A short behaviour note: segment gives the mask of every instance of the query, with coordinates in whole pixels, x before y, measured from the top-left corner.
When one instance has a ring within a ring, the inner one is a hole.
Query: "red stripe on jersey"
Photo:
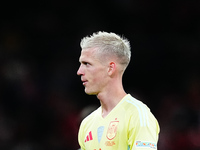
[[[93,140],[92,134],[90,130],[89,135],[90,140]]]

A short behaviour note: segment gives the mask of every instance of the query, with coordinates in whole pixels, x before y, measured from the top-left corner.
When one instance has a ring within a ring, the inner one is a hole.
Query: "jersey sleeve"
[[[128,129],[128,142],[129,150],[157,150],[157,147],[158,137],[160,129],[158,123],[156,119],[150,111],[146,111],[146,113],[142,114],[142,113],[137,115],[131,116]]]

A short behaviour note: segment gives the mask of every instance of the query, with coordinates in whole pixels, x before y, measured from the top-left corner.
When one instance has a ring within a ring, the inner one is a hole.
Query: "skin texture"
[[[102,108],[102,117],[106,117],[109,113],[119,102],[126,94],[123,88],[122,83],[122,75],[123,75],[121,66],[117,61],[117,60],[114,56],[109,58],[110,59],[102,59],[105,57],[98,57],[97,53],[96,52],[97,48],[91,48],[87,49],[84,49],[81,51],[81,55],[79,59],[80,65],[80,66],[77,72],[78,75],[81,76],[81,81],[82,81],[85,88],[85,92],[89,95],[96,95],[97,97],[100,101]]]
[[[82,50],[80,58],[80,60],[79,60],[81,64],[77,73],[79,75],[81,75],[81,79],[85,88],[85,92],[90,95],[98,95],[99,91],[100,93],[101,91],[104,86],[106,77],[107,77],[106,72],[106,66],[103,66],[99,60],[95,57],[94,52],[96,50],[92,49],[85,49],[87,50]]]

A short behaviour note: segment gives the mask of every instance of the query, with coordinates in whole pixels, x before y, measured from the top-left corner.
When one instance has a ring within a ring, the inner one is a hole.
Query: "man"
[[[158,134],[160,129],[157,121],[146,105],[125,92],[122,83],[122,77],[124,72],[130,61],[131,53],[130,48],[130,44],[128,40],[114,33],[98,32],[90,36],[86,37],[81,40],[81,45],[82,51],[79,59],[80,65],[77,74],[81,76],[81,80],[85,88],[85,92],[89,95],[96,95],[102,105],[83,120],[80,126],[78,139],[81,149],[82,150],[146,150],[157,149]]]

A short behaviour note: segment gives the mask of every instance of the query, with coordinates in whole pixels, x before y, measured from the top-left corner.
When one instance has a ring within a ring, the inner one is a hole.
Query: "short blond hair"
[[[84,49],[93,48],[97,48],[99,53],[102,54],[104,55],[102,56],[111,56],[115,55],[119,61],[119,63],[123,65],[125,70],[128,65],[130,61],[131,55],[131,51],[130,42],[124,37],[123,37],[111,32],[111,33],[106,32],[102,31],[98,31],[100,32],[93,33],[91,36],[87,36],[82,39],[80,43],[81,48]]]

